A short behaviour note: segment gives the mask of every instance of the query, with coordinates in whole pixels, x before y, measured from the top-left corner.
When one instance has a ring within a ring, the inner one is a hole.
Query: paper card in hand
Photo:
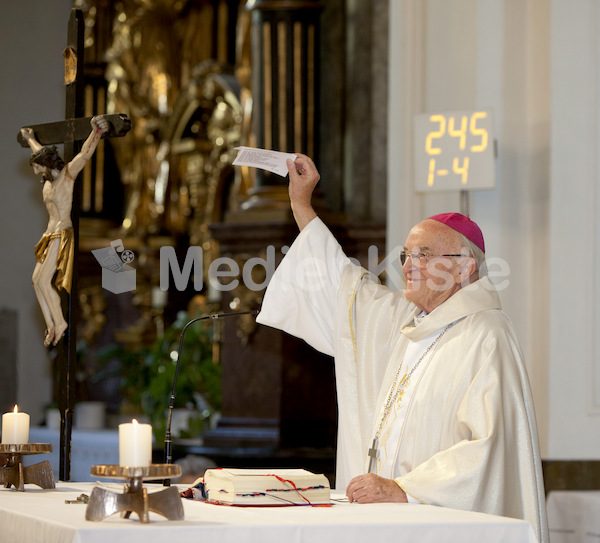
[[[234,148],[239,151],[237,157],[233,160],[233,165],[248,166],[263,169],[284,177],[288,175],[288,168],[286,162],[288,159],[295,160],[297,155],[289,153],[246,147],[241,146]]]

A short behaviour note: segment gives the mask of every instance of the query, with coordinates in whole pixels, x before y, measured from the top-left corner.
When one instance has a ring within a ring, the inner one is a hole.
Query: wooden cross
[[[81,142],[87,138],[90,133],[90,118],[83,118],[84,106],[83,47],[84,25],[82,10],[72,9],[68,25],[67,47],[63,55],[65,59],[66,109],[65,121],[26,127],[34,131],[36,140],[43,146],[64,142],[64,161],[67,165],[77,154],[81,148]],[[63,339],[57,346],[57,354],[59,393],[58,401],[61,419],[59,480],[70,481],[71,437],[75,400],[76,366],[76,313],[78,296],[77,289],[77,271],[79,228],[79,209],[81,205],[81,191],[80,182],[74,182],[73,202],[71,213],[74,235],[73,273],[70,293],[62,298],[63,310],[68,326]],[[116,114],[105,116],[112,126],[102,137],[124,136],[132,126],[126,115]],[[28,143],[19,131],[17,139],[23,147],[27,147]]]

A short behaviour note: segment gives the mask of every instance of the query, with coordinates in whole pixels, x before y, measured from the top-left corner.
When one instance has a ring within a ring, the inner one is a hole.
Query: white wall
[[[28,165],[29,151],[17,144],[16,137],[22,126],[64,119],[65,105],[63,80],[64,70],[62,52],[66,46],[67,26],[72,0],[3,0],[0,4],[0,18],[3,22],[0,38],[0,119],[0,163],[5,167],[1,182],[3,195],[0,199],[0,307],[18,311],[18,389],[17,398],[19,409],[30,413],[33,425],[41,421],[43,404],[51,399],[51,367],[47,351],[43,344],[45,326],[31,286],[31,275],[35,262],[33,249],[46,227],[48,217],[41,199],[41,184]]]
[[[528,365],[536,405],[542,450],[546,457],[557,454],[549,446],[548,370],[549,366],[549,208],[550,96],[550,4],[543,0],[390,0],[390,94],[388,189],[388,250],[403,243],[411,226],[434,213],[462,210],[459,193],[416,194],[413,189],[412,126],[414,113],[483,108],[493,108],[498,149],[495,189],[472,193],[469,198],[469,213],[485,234],[487,256],[502,259],[510,264],[509,287],[501,292],[502,306],[515,325]]]
[[[550,300],[549,361],[551,370],[549,391],[550,451],[556,458],[597,458],[600,454],[600,353],[599,326],[600,290],[598,286],[600,258],[600,136],[600,6],[596,0],[553,0],[552,5],[551,45],[552,61],[552,143],[550,183],[550,257],[551,261],[549,294]]]

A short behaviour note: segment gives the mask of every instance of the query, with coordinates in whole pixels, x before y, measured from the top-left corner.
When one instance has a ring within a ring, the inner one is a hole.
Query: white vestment
[[[326,226],[317,217],[302,230],[270,281],[258,321],[302,338],[318,350],[335,357],[338,404],[338,437],[336,487],[343,490],[352,477],[365,473],[375,424],[408,346],[427,338],[432,341],[447,325],[452,324],[426,361],[413,385],[395,452],[393,477],[410,498],[429,504],[529,520],[540,542],[547,543],[547,527],[544,490],[534,409],[527,374],[513,327],[500,307],[499,297],[491,281],[485,277],[457,292],[416,325],[417,308],[406,300],[403,291],[393,291],[382,285],[364,269],[350,262]]]
[[[370,472],[388,478],[395,478],[402,470],[401,464],[403,460],[399,455],[399,445],[403,438],[407,413],[424,371],[434,355],[438,345],[445,334],[446,327],[418,341],[409,342],[400,365],[400,370],[395,378],[379,411],[374,420],[370,441],[376,453],[372,465],[370,455],[365,466],[365,472]],[[419,501],[409,496],[411,502]]]

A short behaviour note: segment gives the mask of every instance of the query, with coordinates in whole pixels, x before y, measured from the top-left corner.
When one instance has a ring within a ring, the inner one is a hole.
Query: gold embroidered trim
[[[357,357],[356,340],[354,330],[354,325],[352,315],[353,306],[358,292],[358,289],[363,278],[369,273],[363,272],[360,276],[357,281],[350,300],[348,317],[349,319],[350,330],[353,348],[355,361],[356,362]]]

